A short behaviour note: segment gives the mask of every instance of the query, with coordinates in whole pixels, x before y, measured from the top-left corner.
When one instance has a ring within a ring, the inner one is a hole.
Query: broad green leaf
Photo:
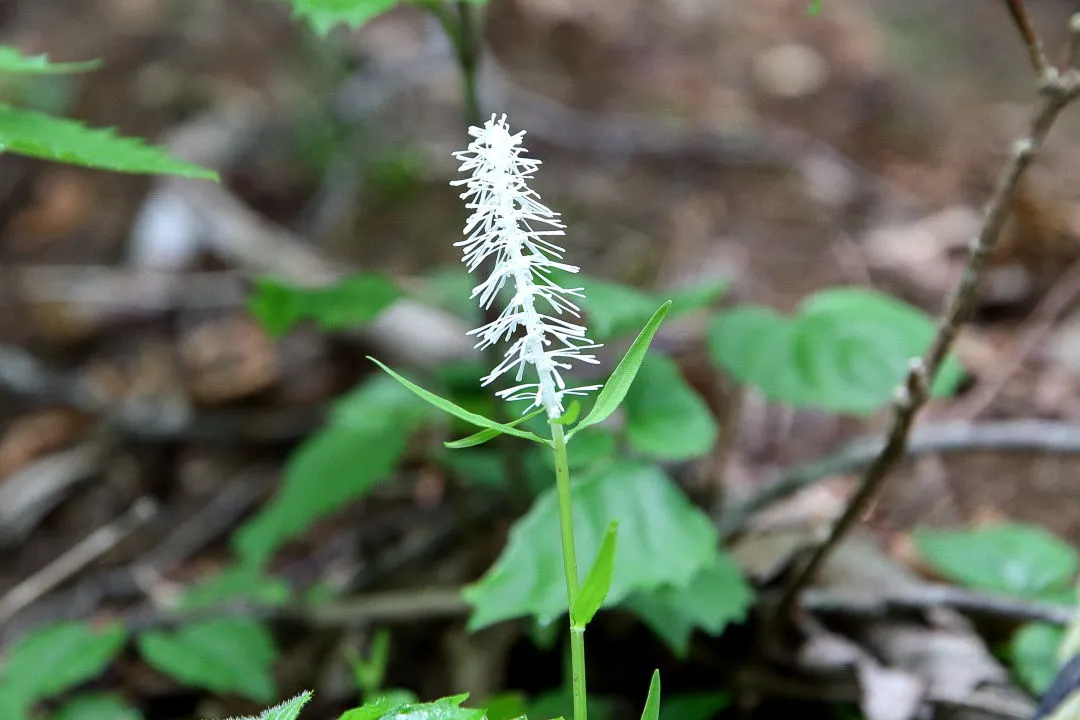
[[[304,287],[270,278],[261,278],[256,281],[255,290],[248,303],[249,310],[271,336],[280,337],[303,321],[310,320],[323,330],[329,331],[366,324],[401,297],[402,293],[389,278],[377,273],[366,273],[355,275],[325,287]]]
[[[502,434],[502,430],[492,429],[491,428],[482,430],[467,437],[456,441],[446,442],[443,444],[450,449],[462,449],[476,446],[487,442]],[[544,408],[540,408],[506,424],[507,427],[515,427],[530,420],[544,412]]]
[[[341,716],[339,720],[484,720],[484,709],[465,708],[460,706],[468,695],[458,695],[427,703],[420,703],[396,705],[383,699],[349,711]]]
[[[72,621],[61,621],[38,629],[15,644],[11,650],[4,671],[4,682],[29,703],[58,694],[70,688],[99,676],[122,649],[126,641],[126,631],[121,624],[112,624],[100,629],[93,628],[89,624]]]
[[[683,693],[667,699],[661,703],[660,716],[669,720],[711,720],[731,703],[730,694],[725,691],[713,692]]]
[[[661,690],[659,670],[655,670],[652,676],[646,701],[641,718],[644,720],[658,720],[659,716]]]
[[[537,696],[527,707],[526,716],[534,720],[560,720],[573,717],[573,695],[570,687],[563,687]],[[587,696],[587,713],[590,720],[610,720],[614,715],[614,705],[610,699],[601,696],[594,692],[590,692]]]
[[[369,359],[408,389],[432,405],[456,417],[479,427],[491,429],[525,439],[551,446],[551,441],[529,432],[523,431],[507,425],[498,423],[480,415],[470,412],[459,406],[424,389],[404,378],[376,359],[369,357]]]
[[[487,714],[487,720],[516,720],[527,715],[527,698],[523,693],[515,691],[503,691],[487,698],[485,702]]]
[[[292,6],[294,16],[306,20],[317,33],[325,35],[335,26],[341,24],[346,25],[353,29],[358,29],[374,17],[392,8],[397,4],[397,0],[288,0]]]
[[[1027,688],[1038,696],[1044,693],[1050,686],[1059,670],[1057,652],[1063,638],[1063,631],[1058,627],[1041,623],[1029,623],[1020,628],[1013,636],[1009,644],[1009,652],[1016,674]]]
[[[256,717],[250,717],[238,718],[234,720],[297,720],[303,707],[311,698],[312,694],[309,690],[295,697],[278,705],[264,711]]]
[[[621,460],[574,484],[572,490],[577,556],[596,557],[608,525],[613,519],[619,523],[620,537],[611,586],[604,606],[614,606],[635,590],[653,589],[668,585],[683,587],[702,569],[715,561],[717,537],[711,522],[704,513],[691,504],[659,467]],[[506,619],[532,615],[547,623],[568,611],[561,555],[555,490],[553,482],[524,516],[515,523],[503,554],[480,580],[466,590],[465,597],[475,610],[468,626],[475,630]]]
[[[671,306],[671,301],[666,301],[653,315],[633,343],[601,390],[590,412],[567,436],[567,442],[584,428],[603,422],[616,410],[626,395],[635,377],[656,332]]]
[[[666,586],[655,590],[635,592],[623,604],[646,623],[672,650],[679,657],[686,657],[693,630],[699,629],[713,636],[719,635],[730,622],[742,622],[753,603],[753,592],[736,563],[726,554],[718,553],[714,562],[702,570],[685,586]]]
[[[141,720],[142,715],[119,696],[105,693],[79,695],[66,702],[51,716],[51,720]]]
[[[918,531],[913,538],[920,553],[937,571],[955,582],[975,588],[1018,596],[1038,598],[1067,589],[1077,572],[1078,556],[1074,549],[1041,527],[1012,523],[1003,523],[969,531]]]
[[[35,111],[0,104],[0,154],[7,152],[47,160],[118,172],[177,175],[203,179],[218,179],[215,172],[171,157],[166,150],[145,144],[144,140],[118,136],[110,129],[91,129],[74,120],[59,118]]]
[[[46,55],[26,56],[12,46],[0,45],[0,74],[34,74],[39,75],[76,73],[90,71],[98,68],[102,64],[98,60],[82,62],[66,63],[51,63]]]
[[[597,556],[583,583],[571,613],[571,621],[574,626],[584,629],[593,618],[604,602],[611,585],[616,551],[618,523],[612,522],[605,533]]]
[[[709,354],[714,363],[738,381],[755,387],[771,399],[795,406],[811,406],[839,412],[870,414],[886,404],[907,373],[910,359],[923,355],[936,330],[931,318],[896,299],[859,288],[836,288],[809,297],[792,317],[784,316],[765,308],[747,307],[716,314],[709,324],[708,335]],[[952,356],[945,362],[932,389],[936,396],[954,393],[964,371]]]
[[[275,606],[287,603],[291,597],[290,588],[282,578],[265,574],[257,567],[238,565],[226,568],[217,575],[197,583],[185,590],[178,604],[179,609],[188,612],[205,608],[218,606],[233,602],[242,602],[254,605]]]
[[[405,449],[410,436],[430,415],[430,409],[404,388],[385,376],[374,375],[337,402],[331,414],[331,425],[312,436],[294,451],[287,462],[281,487],[269,504],[235,533],[231,542],[245,567],[261,567],[282,543],[301,534],[320,518],[363,496],[379,483],[390,477]]]
[[[271,633],[263,624],[253,619],[234,617],[223,617],[189,623],[174,632],[152,630],[143,633],[136,639],[141,655],[148,664],[184,685],[202,688],[213,692],[239,695],[257,702],[267,702],[275,696],[276,690],[272,672],[277,653]]]
[[[626,396],[624,405],[627,416],[626,437],[631,446],[642,454],[658,459],[675,461],[692,459],[707,454],[715,444],[718,433],[718,425],[705,402],[683,377],[676,363],[669,357],[653,353],[647,356]]]
[[[0,716],[6,720],[29,720],[32,702],[22,693],[9,683],[0,681]]]

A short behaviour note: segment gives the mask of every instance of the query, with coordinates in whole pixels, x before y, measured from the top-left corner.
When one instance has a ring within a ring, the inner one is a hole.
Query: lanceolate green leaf
[[[604,606],[616,605],[634,590],[653,589],[669,585],[684,587],[699,571],[715,562],[717,536],[709,518],[686,498],[658,467],[642,463],[619,460],[581,479],[572,487],[574,523],[578,558],[596,557],[611,520],[619,522],[619,539],[610,588]],[[480,581],[466,590],[466,598],[475,609],[469,625],[476,630],[506,619],[532,615],[547,623],[568,610],[559,544],[550,540],[559,536],[555,487],[549,487],[511,530],[508,544],[499,559]]]
[[[70,621],[64,621],[40,628],[16,644],[11,651],[3,673],[5,684],[30,703],[59,693],[98,676],[121,650],[126,640],[126,632],[122,625],[113,624],[101,629],[94,629],[89,624]]]
[[[149,664],[183,684],[222,693],[234,693],[258,702],[268,702],[276,693],[272,670],[277,653],[270,631],[255,619],[236,617],[223,617],[189,623],[172,633],[156,630],[144,632],[137,640],[140,653]]]
[[[23,54],[15,48],[0,44],[0,74],[64,74],[82,72],[94,70],[100,66],[100,61],[96,60],[83,62],[65,63],[51,63],[46,55],[29,56]]]
[[[599,552],[581,587],[578,597],[571,611],[571,622],[574,627],[584,629],[602,606],[610,589],[615,560],[618,522],[611,522],[605,534]]]
[[[627,417],[626,436],[630,445],[640,453],[657,459],[677,461],[703,456],[711,450],[717,439],[718,425],[705,402],[683,377],[676,363],[669,357],[651,352],[642,365],[636,380],[627,393],[624,405]]]
[[[404,378],[376,359],[368,357],[388,374],[418,396],[434,406],[450,414],[474,425],[551,446],[551,441],[540,437],[530,432],[519,430],[512,426],[498,423],[480,415],[471,412],[426,390]]]
[[[0,153],[13,153],[53,161],[119,172],[177,175],[205,179],[218,179],[215,172],[171,157],[166,150],[147,145],[140,139],[117,136],[111,129],[90,129],[76,121],[56,117],[33,111],[0,104]]]
[[[660,707],[660,697],[661,691],[659,670],[655,670],[651,680],[648,694],[643,712],[641,716],[642,720],[658,720]]]
[[[590,412],[567,436],[568,441],[582,429],[601,422],[608,418],[618,407],[625,397],[635,377],[655,334],[672,304],[669,300],[657,310],[635,340],[600,392]]]
[[[454,449],[461,449],[476,446],[487,442],[504,433],[498,429],[485,429],[465,438],[458,440],[443,443],[447,448]],[[539,415],[545,411],[542,407],[511,422],[506,424],[507,427],[515,427]]]

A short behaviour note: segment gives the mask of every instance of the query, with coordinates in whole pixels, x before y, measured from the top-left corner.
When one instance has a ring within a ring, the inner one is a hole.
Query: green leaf
[[[142,633],[137,640],[140,653],[148,664],[185,685],[197,687],[220,693],[233,693],[258,702],[267,702],[277,694],[272,672],[277,653],[271,633],[263,624],[253,619],[234,617],[224,617],[189,623],[173,633],[155,630]]]
[[[0,73],[17,74],[33,74],[37,75],[79,73],[97,69],[101,64],[99,60],[70,63],[51,63],[46,55],[29,56],[10,46],[0,45]]]
[[[166,174],[205,179],[218,179],[215,172],[171,157],[166,150],[148,145],[140,139],[117,136],[111,129],[90,129],[76,121],[0,104],[0,153],[8,152],[53,161],[100,169],[131,173]]]
[[[713,563],[703,569],[687,584],[681,587],[671,585],[648,591],[639,591],[629,596],[623,605],[644,621],[672,650],[680,658],[686,658],[693,630],[699,629],[713,636],[719,635],[730,622],[742,622],[753,603],[753,591],[738,566],[728,555],[718,552]]]
[[[487,442],[502,434],[502,431],[497,429],[485,429],[457,441],[445,442],[444,446],[450,449],[462,449],[476,446]],[[527,414],[505,425],[508,427],[515,427],[530,420],[544,412],[544,408],[539,408],[534,411]]]
[[[571,621],[574,627],[584,629],[599,610],[606,598],[611,585],[616,551],[618,522],[612,522],[605,533],[598,554],[581,587],[579,594],[571,611]]]
[[[324,35],[336,25],[343,24],[357,30],[374,17],[392,8],[397,4],[397,0],[290,0],[294,16],[306,20],[317,33]]]
[[[659,716],[661,688],[659,670],[654,670],[650,684],[648,695],[646,701],[641,718],[644,720],[658,720]]]
[[[1025,625],[1014,634],[1009,644],[1009,654],[1017,676],[1030,691],[1037,695],[1043,694],[1050,686],[1059,670],[1057,652],[1064,635],[1062,628],[1042,623],[1030,623]]]
[[[238,718],[234,720],[296,720],[299,716],[302,708],[311,698],[312,694],[309,690],[299,695],[274,707],[268,709],[261,713],[257,718],[251,717]]]
[[[540,437],[530,432],[519,430],[509,425],[501,424],[471,412],[418,386],[404,378],[376,359],[369,357],[369,359],[404,386],[421,398],[436,407],[460,419],[479,427],[486,428],[543,444],[551,447],[551,441]]]
[[[409,437],[430,415],[429,409],[405,389],[384,376],[375,375],[337,402],[332,412],[331,425],[311,437],[292,453],[286,466],[282,486],[268,506],[242,526],[231,540],[244,565],[254,567],[262,566],[282,543],[304,532],[318,519],[363,496],[380,482],[390,477],[406,448]]]
[[[100,675],[126,643],[126,631],[122,625],[114,623],[98,630],[83,622],[62,621],[37,629],[17,643],[11,650],[4,671],[5,682],[29,704],[41,699],[51,697]]]
[[[6,720],[29,720],[29,715],[32,703],[27,699],[23,693],[9,683],[0,682],[0,716]]]
[[[686,693],[677,695],[662,702],[660,715],[671,720],[710,720],[730,705],[730,693],[722,692],[713,692]]]
[[[1074,549],[1041,527],[1012,523],[1003,523],[969,531],[919,531],[914,536],[915,544],[920,553],[937,571],[953,581],[975,588],[1018,596],[1036,598],[1066,589],[1077,572],[1078,556]]]
[[[51,716],[51,720],[141,720],[142,715],[119,696],[105,693],[83,694],[75,697],[65,703]]]
[[[717,537],[711,522],[704,513],[691,504],[659,467],[622,460],[576,482],[572,489],[577,556],[596,557],[609,522],[619,521],[620,541],[606,606],[614,606],[635,590],[658,588],[665,585],[684,586],[703,568],[715,561]],[[553,539],[560,537],[554,483],[533,504],[529,512],[515,523],[502,555],[477,584],[467,588],[465,596],[475,610],[468,626],[475,630],[513,617],[536,616],[546,623],[568,611],[560,547]]]
[[[923,354],[935,334],[935,323],[923,313],[890,297],[859,288],[836,288],[813,295],[802,304],[795,315],[787,317],[765,308],[749,307],[739,308],[713,316],[708,329],[708,343],[711,360],[736,380],[755,387],[771,399],[800,407],[811,406],[838,412],[869,414],[886,404],[907,373],[910,360]],[[932,389],[937,396],[953,393],[963,377],[963,370],[952,356],[944,364]]]
[[[485,710],[459,707],[468,695],[458,695],[427,703],[420,703],[396,705],[383,699],[346,712],[339,720],[483,720]]]
[[[654,336],[664,318],[671,306],[671,302],[667,301],[655,312],[633,343],[601,390],[590,412],[567,436],[567,442],[584,428],[603,422],[617,409],[629,390]]]
[[[185,590],[178,604],[179,609],[187,612],[234,602],[240,602],[264,606],[279,606],[288,602],[292,594],[289,587],[283,579],[263,573],[259,567],[237,565],[226,568],[215,576],[197,583]]]
[[[557,720],[573,717],[573,696],[571,688],[567,686],[537,696],[528,706],[526,716],[535,720],[544,720],[550,718]],[[610,699],[602,697],[591,691],[587,696],[587,714],[590,720],[610,720],[614,715],[614,705]]]
[[[705,455],[711,450],[717,439],[718,425],[705,402],[683,377],[676,363],[669,357],[652,353],[647,357],[639,370],[637,380],[630,388],[625,399],[627,418],[626,434],[628,442],[639,452],[652,458],[675,461],[687,460]]]
[[[402,292],[386,276],[376,273],[365,273],[355,275],[325,287],[303,287],[271,278],[259,278],[255,284],[255,290],[248,303],[249,310],[269,334],[276,337],[282,336],[302,321],[310,320],[323,330],[330,331],[367,324],[402,296]]]

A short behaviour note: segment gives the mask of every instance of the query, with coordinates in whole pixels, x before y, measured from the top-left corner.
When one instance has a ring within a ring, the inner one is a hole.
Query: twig
[[[971,395],[961,400],[951,413],[954,418],[972,420],[985,411],[1005,388],[1014,374],[1020,370],[1026,360],[1041,344],[1059,318],[1080,294],[1080,261],[1076,261],[1042,300],[1033,312],[1019,338],[1011,344],[1006,359],[995,368],[994,374],[981,383]]]
[[[939,608],[946,608],[972,615],[996,616],[1022,622],[1035,621],[1065,626],[1071,621],[1075,613],[1075,608],[1064,604],[992,595],[947,585],[927,584],[906,590],[888,590],[873,596],[811,588],[806,590],[800,599],[800,607],[813,613],[854,615],[880,617],[895,611],[918,611]]]
[[[17,585],[0,598],[0,624],[5,622],[22,608],[31,603],[114,547],[122,540],[157,513],[156,503],[147,496],[136,501],[126,513],[114,521],[98,529],[36,573]]]
[[[1047,59],[1036,31],[1027,10],[1023,0],[1006,0],[1006,5],[1023,41],[1027,47],[1032,65],[1037,74],[1041,77],[1052,69]]]
[[[915,427],[907,441],[906,457],[937,453],[961,453],[981,450],[999,452],[1038,451],[1065,454],[1080,454],[1080,426],[1052,421],[1027,420],[974,423],[962,421],[931,423]],[[718,525],[722,537],[728,537],[740,531],[750,519],[762,510],[827,477],[866,468],[881,453],[888,439],[876,436],[857,439],[838,452],[822,460],[787,471],[781,478],[741,504],[724,513]]]
[[[812,552],[810,559],[795,576],[783,595],[779,608],[783,616],[794,608],[798,595],[831,552],[855,524],[878,493],[892,469],[905,456],[909,433],[917,413],[927,401],[930,387],[961,328],[971,315],[987,260],[997,241],[1009,213],[1011,202],[1021,177],[1039,150],[1058,115],[1080,92],[1080,73],[1072,69],[1062,74],[1049,69],[1038,78],[1042,102],[1031,123],[1027,136],[1014,143],[1010,160],[1003,171],[986,210],[981,227],[970,248],[964,269],[941,317],[935,337],[924,357],[913,361],[908,375],[893,404],[893,420],[885,445],[864,474],[856,491],[826,540]],[[1020,0],[1007,0],[1022,33],[1030,29]],[[1034,47],[1029,37],[1024,35],[1029,48]]]

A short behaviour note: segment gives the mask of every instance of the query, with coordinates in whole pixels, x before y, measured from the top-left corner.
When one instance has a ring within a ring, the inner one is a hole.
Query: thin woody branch
[[[1074,70],[1056,71],[1047,64],[1021,0],[1005,0],[1030,51],[1037,70],[1041,102],[1025,136],[1014,143],[1009,160],[1002,172],[984,215],[980,230],[970,246],[963,272],[943,311],[934,339],[923,358],[913,362],[910,371],[893,404],[893,419],[884,447],[865,472],[856,491],[824,543],[814,549],[809,559],[786,589],[780,604],[781,614],[788,614],[794,609],[800,591],[809,583],[830,553],[857,522],[880,491],[889,474],[905,456],[911,429],[917,414],[929,398],[929,390],[963,325],[972,314],[987,261],[996,244],[1006,220],[1021,177],[1037,154],[1060,112],[1080,95],[1080,72]]]

